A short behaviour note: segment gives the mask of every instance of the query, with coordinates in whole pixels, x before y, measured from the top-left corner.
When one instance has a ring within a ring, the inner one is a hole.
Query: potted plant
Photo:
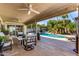
[[[2,52],[2,48],[4,44],[5,38],[4,36],[0,36],[0,55],[3,56]]]
[[[6,35],[10,34],[9,33],[9,31],[4,29],[0,31],[2,32]]]

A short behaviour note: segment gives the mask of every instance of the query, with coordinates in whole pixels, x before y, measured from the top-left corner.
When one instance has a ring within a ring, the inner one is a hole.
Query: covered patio
[[[58,40],[56,40],[52,39],[54,40],[46,38],[42,37],[41,36],[41,40],[37,42],[37,44],[33,50],[29,51],[28,51],[23,50],[23,49],[19,44],[17,48],[17,46],[13,46],[13,50],[11,51],[9,50],[4,52],[4,55],[9,56],[77,56],[77,55],[73,50],[75,47],[75,42],[69,42]]]
[[[29,10],[27,2],[26,4],[24,3],[9,3],[11,4],[7,3],[9,4],[0,4],[0,19],[2,24],[4,25],[5,29],[9,29],[8,28],[6,25],[13,25],[11,24],[15,25],[16,28],[17,25],[21,25],[23,26],[22,29],[24,30],[22,30],[25,35],[27,35],[27,25],[30,24],[35,23],[39,21],[47,19],[53,17],[59,16],[63,14],[75,11],[78,9],[79,12],[79,8],[77,4],[73,3],[61,3],[63,4],[59,3],[49,3],[51,4],[45,3],[46,4],[42,3],[33,3],[31,4],[33,9],[36,10],[36,11],[34,12],[30,12],[28,9],[28,11],[24,9],[25,10],[21,10],[24,8],[28,8]],[[13,46],[13,47],[12,51],[4,51],[4,54],[8,56],[21,56],[19,55],[24,56],[55,56],[53,55],[58,56],[62,56],[60,55],[65,56],[74,56],[79,54],[79,28],[77,28],[77,36],[78,38],[76,39],[76,43],[74,42],[68,42],[57,40],[52,39],[54,40],[52,40],[47,38],[41,37],[41,39],[39,42],[37,39],[37,44],[34,50],[30,51],[27,51],[23,50],[23,49],[20,45],[16,46]],[[76,21],[77,23],[77,27],[79,27],[78,22],[79,22],[78,17]],[[77,51],[77,53],[74,52],[73,49],[76,49]],[[37,30],[36,28],[36,32],[37,34]],[[35,12],[37,11],[38,11],[39,12]],[[36,26],[37,28],[37,25]]]

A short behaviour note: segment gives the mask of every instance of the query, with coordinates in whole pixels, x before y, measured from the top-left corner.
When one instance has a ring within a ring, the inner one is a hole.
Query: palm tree
[[[69,18],[68,14],[63,14],[65,15],[62,15],[63,20],[64,32],[65,33],[67,33],[67,29],[66,26],[70,21],[69,19],[68,21],[68,16]]]
[[[68,33],[72,33],[76,31],[76,24],[73,22],[71,22],[66,26],[68,30]]]
[[[54,32],[54,27],[57,23],[57,21],[55,20],[49,20],[47,24],[47,25],[49,32]]]

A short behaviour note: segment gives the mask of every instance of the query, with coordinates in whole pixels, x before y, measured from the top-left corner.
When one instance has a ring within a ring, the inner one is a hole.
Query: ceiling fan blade
[[[28,15],[32,14],[31,13],[30,9],[28,12]]]
[[[31,11],[37,14],[39,14],[41,13],[33,9],[31,9]]]
[[[27,9],[17,9],[20,10],[29,10]]]

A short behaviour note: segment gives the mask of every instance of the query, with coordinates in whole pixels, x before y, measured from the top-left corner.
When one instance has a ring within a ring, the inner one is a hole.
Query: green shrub
[[[5,41],[5,36],[0,36],[0,42]]]

